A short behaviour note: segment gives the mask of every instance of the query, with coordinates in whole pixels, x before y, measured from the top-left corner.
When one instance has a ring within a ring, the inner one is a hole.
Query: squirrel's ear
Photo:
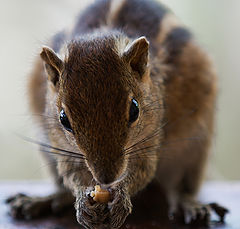
[[[147,68],[148,63],[149,49],[149,43],[145,37],[143,36],[135,40],[127,46],[125,50],[124,49],[123,57],[126,62],[129,63],[132,69],[140,74],[140,76],[143,76]]]
[[[63,62],[51,48],[47,47],[43,47],[41,52],[40,55],[45,64],[46,71],[48,75],[48,78],[55,86],[59,80],[59,77],[63,69]]]

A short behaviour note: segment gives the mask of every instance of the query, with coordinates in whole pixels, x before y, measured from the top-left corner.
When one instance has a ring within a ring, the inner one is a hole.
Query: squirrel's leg
[[[196,195],[199,189],[201,183],[202,177],[202,167],[198,167],[193,168],[186,173],[182,181],[180,187],[181,185],[180,191],[173,193],[172,198],[170,198],[170,214],[173,213],[173,216],[177,211],[179,207],[180,216],[184,221],[185,224],[202,225],[209,226],[211,213],[213,211],[220,217],[220,221],[223,222],[225,215],[228,211],[227,209],[215,203],[210,203],[204,204],[197,200]]]
[[[8,198],[6,201],[10,206],[10,213],[12,217],[19,219],[25,219],[29,220],[31,219],[40,217],[44,215],[51,214],[55,214],[55,215],[59,214],[71,206],[73,206],[74,200],[75,200],[73,196],[68,190],[64,189],[62,189],[53,194],[47,196],[41,197],[34,197],[28,196],[24,194],[18,194]]]
[[[59,214],[71,206],[73,207],[75,199],[69,190],[64,188],[62,178],[58,176],[56,166],[56,162],[53,158],[48,155],[44,155],[47,162],[49,162],[49,170],[53,177],[55,183],[57,187],[57,191],[53,194],[41,197],[35,196],[28,196],[24,194],[20,193],[10,197],[6,201],[10,207],[10,215],[15,218],[20,219],[28,219],[37,218],[49,214],[57,215]]]

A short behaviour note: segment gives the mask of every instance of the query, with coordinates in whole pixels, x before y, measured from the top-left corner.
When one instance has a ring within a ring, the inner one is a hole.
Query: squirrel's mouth
[[[104,183],[100,182],[97,178],[96,180],[94,176],[94,178],[97,184],[101,185],[101,187],[103,187],[105,189],[111,188],[112,186],[116,186],[124,180],[127,175],[126,171],[125,173],[118,177],[113,182],[109,183],[105,184],[107,183]]]
[[[114,184],[120,182],[118,181],[122,180],[123,176],[121,175],[122,176],[117,176],[115,171],[113,172],[101,171],[103,172],[92,172],[91,170],[93,177],[97,183],[102,185],[108,187]]]
[[[108,164],[107,163],[99,164],[95,163],[91,163],[91,165],[87,160],[86,162],[87,166],[89,169],[93,177],[96,182],[97,183],[107,187],[109,187],[116,184],[121,182],[126,176],[127,175],[127,171],[126,166],[124,161],[116,163],[118,165],[116,166],[115,167],[113,162],[111,166],[106,165]]]

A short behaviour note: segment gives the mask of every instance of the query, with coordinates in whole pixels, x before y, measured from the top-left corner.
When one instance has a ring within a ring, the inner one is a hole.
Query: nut
[[[110,199],[110,192],[108,190],[102,189],[101,188],[99,185],[96,185],[95,188],[95,190],[90,193],[90,195],[93,199],[95,201],[101,203],[108,203]]]

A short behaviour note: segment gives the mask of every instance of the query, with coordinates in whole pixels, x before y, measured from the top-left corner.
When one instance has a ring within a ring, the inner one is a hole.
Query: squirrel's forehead
[[[73,42],[69,44],[68,43],[67,53],[68,51],[67,59],[71,62],[75,60],[73,59],[79,58],[79,60],[84,59],[88,59],[95,60],[101,58],[107,58],[111,57],[112,58],[118,56],[117,52],[116,43],[114,39],[113,39],[107,38],[109,39],[98,39],[83,41]]]
[[[117,91],[119,90],[124,91],[129,83],[130,78],[128,72],[121,71],[123,69],[118,70],[119,66],[117,65],[101,64],[93,63],[90,65],[83,65],[79,64],[77,68],[73,68],[66,71],[61,78],[62,78],[62,83],[65,88],[69,88],[73,89],[73,88],[85,90],[89,90],[93,89],[94,91],[98,90],[102,90],[104,89],[109,90],[113,89]]]
[[[106,74],[107,73],[111,73],[117,71],[122,71],[124,66],[123,60],[122,59],[117,48],[116,41],[110,37],[105,39],[95,39],[88,41],[82,41],[70,43],[68,47],[68,53],[65,59],[65,66],[67,70],[72,71],[84,72],[85,74],[94,72],[99,74],[102,73]]]
[[[99,101],[112,102],[116,100],[126,101],[128,96],[128,71],[125,69],[122,61],[118,54],[115,51],[111,43],[107,44],[109,45],[104,44],[95,46],[94,44],[84,47],[80,45],[76,46],[70,50],[68,59],[65,64],[65,71],[62,82],[64,91],[67,91],[66,96],[71,98],[88,100],[94,103],[99,103]]]
[[[124,66],[118,57],[104,54],[91,56],[87,55],[77,57],[71,60],[66,63],[65,70],[62,79],[65,88],[75,88],[83,90],[90,90],[99,91],[105,92],[110,90],[119,91],[124,91],[129,83],[131,77],[129,72],[127,68],[124,68]]]
[[[127,99],[128,101],[129,93],[128,85],[125,78],[125,81],[121,75],[116,72],[111,72],[89,71],[85,69],[81,72],[73,72],[69,75],[65,75],[61,85],[62,90],[61,91],[63,100],[72,101],[79,102],[81,105],[81,101],[85,102],[87,101],[95,106],[101,103],[111,105],[111,103],[116,104],[126,103]]]

